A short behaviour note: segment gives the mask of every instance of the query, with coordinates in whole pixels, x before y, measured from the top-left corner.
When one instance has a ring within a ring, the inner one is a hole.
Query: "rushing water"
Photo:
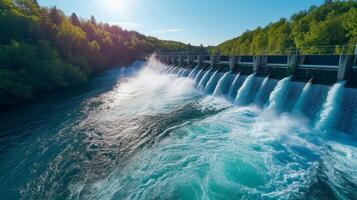
[[[49,95],[13,110],[1,113],[0,138],[0,199],[281,199],[355,199],[357,195],[357,150],[356,146],[357,94],[356,89],[345,89],[343,83],[337,83],[332,87],[317,85],[306,85],[290,81],[289,77],[279,81],[258,77],[216,72],[211,69],[181,69],[168,67],[153,60],[146,64],[137,62],[132,67],[110,71],[92,80],[87,84],[70,90]]]

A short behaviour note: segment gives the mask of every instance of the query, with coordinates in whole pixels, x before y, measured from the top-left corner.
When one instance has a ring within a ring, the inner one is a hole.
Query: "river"
[[[152,60],[147,63],[135,62],[131,67],[112,70],[93,78],[86,84],[46,95],[31,102],[0,114],[0,199],[355,199],[357,195],[357,113],[357,90],[343,88],[343,82],[330,87],[326,86],[293,82],[288,77],[280,81],[265,78],[226,73],[219,73],[209,70],[169,67]]]

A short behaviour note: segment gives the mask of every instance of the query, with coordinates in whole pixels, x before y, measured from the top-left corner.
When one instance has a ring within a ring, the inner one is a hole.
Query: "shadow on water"
[[[147,116],[140,119],[134,119],[141,125],[136,131],[136,136],[134,146],[131,150],[135,152],[143,148],[148,148],[152,145],[159,142],[168,136],[171,131],[184,125],[187,125],[194,122],[199,120],[216,114],[224,110],[224,109],[201,109],[198,103],[190,103],[169,113],[163,113],[153,116]]]
[[[333,161],[331,155],[326,155],[323,159],[319,161],[317,167],[311,173],[309,177],[310,181],[310,185],[306,189],[302,198],[300,199],[322,200],[331,199],[354,199],[357,195],[357,186],[355,182],[349,178],[349,174],[339,169],[334,166],[335,161]]]
[[[59,145],[62,150],[65,145],[68,149],[58,154],[62,157],[71,159],[65,161],[57,162],[55,157],[51,162],[50,166],[55,166],[56,172],[50,167],[44,173],[41,179],[34,177],[27,188],[24,197],[43,199],[50,197],[61,199],[69,197],[74,192],[69,189],[68,185],[84,183],[80,193],[82,199],[86,199],[92,192],[92,183],[107,177],[113,170],[121,170],[137,152],[143,151],[168,136],[168,134],[188,121],[192,123],[198,120],[215,114],[222,110],[210,109],[202,110],[198,104],[194,103],[190,103],[171,112],[158,114],[129,119],[125,121],[120,120],[109,123],[104,123],[100,126],[94,121],[89,120],[81,124],[76,124],[64,131],[66,135],[74,134],[77,136],[68,136],[61,141]],[[40,192],[36,185],[41,185]],[[60,185],[52,184],[54,183],[61,183]],[[113,131],[113,126],[117,127]],[[64,140],[72,140],[67,142]]]
[[[118,81],[125,81],[125,78],[132,76],[143,66],[142,62],[136,62],[129,68],[124,68],[111,70],[94,77],[84,84],[71,87],[41,95],[27,103],[10,110],[5,110],[0,113],[0,119],[2,123],[0,125],[0,163],[2,163],[0,170],[0,180],[1,196],[5,199],[9,199],[30,198],[34,199],[42,197],[46,199],[46,195],[54,190],[63,198],[70,193],[65,189],[68,187],[67,183],[78,178],[76,175],[81,170],[75,162],[83,161],[82,156],[77,154],[73,147],[78,144],[77,140],[84,139],[80,133],[76,132],[75,127],[93,110],[99,107],[103,102],[91,102],[87,100],[98,97],[111,90],[117,85]],[[57,174],[56,169],[62,168],[64,174]],[[63,155],[65,159],[59,163],[56,161]],[[81,153],[90,158],[87,154],[84,147]],[[58,185],[57,180],[62,180],[63,184]],[[68,151],[72,153],[65,153]]]
[[[0,112],[0,119],[2,123],[0,125],[0,154],[6,151],[10,148],[19,144],[24,141],[32,134],[37,133],[33,130],[40,126],[42,130],[38,130],[37,132],[46,131],[57,133],[62,126],[72,122],[86,113],[83,110],[86,105],[88,108],[99,105],[91,104],[87,105],[83,104],[87,99],[99,96],[104,93],[113,89],[123,74],[123,72],[126,76],[134,74],[134,70],[126,71],[122,69],[115,69],[103,73],[89,80],[87,83],[60,90],[52,91],[45,94],[41,94],[37,97],[26,104],[22,104],[11,109],[4,110]],[[138,64],[136,64],[135,68],[139,68]]]
[[[197,103],[190,103],[166,113],[161,113],[128,119],[117,119],[111,122],[102,121],[98,122],[98,114],[105,112],[106,106],[102,95],[114,89],[119,81],[123,81],[136,71],[131,69],[123,70],[117,69],[105,73],[92,79],[86,84],[74,87],[69,90],[60,91],[38,98],[27,105],[23,105],[13,110],[4,112],[0,114],[1,123],[0,128],[0,161],[3,165],[0,170],[0,188],[4,189],[0,193],[6,199],[44,199],[51,198],[64,199],[71,196],[74,185],[85,185],[81,190],[86,194],[90,194],[91,190],[87,184],[107,176],[113,170],[125,165],[125,161],[138,151],[155,143],[166,137],[170,131],[190,121],[194,121],[207,116],[213,115],[221,110],[201,109]]]

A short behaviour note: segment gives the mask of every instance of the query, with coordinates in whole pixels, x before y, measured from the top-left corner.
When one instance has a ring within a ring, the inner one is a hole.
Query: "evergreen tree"
[[[179,42],[165,41],[143,35],[133,31],[127,31],[117,26],[112,26],[108,24],[97,23],[93,15],[89,21],[80,21],[75,13],[68,17],[60,10],[55,7],[49,8],[40,8],[35,0],[0,0],[0,22],[2,26],[0,33],[0,106],[19,102],[33,97],[40,91],[45,91],[81,83],[86,80],[93,74],[102,71],[119,64],[124,65],[142,57],[142,52],[153,52],[157,49],[177,51],[187,50],[187,45]]]
[[[60,25],[62,22],[62,17],[59,12],[57,8],[55,7],[57,6],[55,6],[51,8],[50,11],[49,15],[52,20],[53,23],[57,25]]]
[[[271,54],[279,54],[284,53],[291,48],[303,48],[302,53],[336,53],[340,52],[339,47],[335,48],[321,48],[316,46],[346,45],[347,44],[353,46],[357,43],[356,19],[357,19],[357,1],[333,1],[329,0],[319,7],[315,6],[311,6],[308,11],[301,11],[293,15],[290,20],[280,19],[278,22],[272,23],[263,28],[258,28],[254,30],[245,32],[240,36],[222,43],[212,50],[214,52],[219,50],[224,54],[230,55],[235,54],[260,54],[264,53]],[[348,47],[348,53],[352,53],[354,47]],[[268,51],[262,51],[266,49]]]
[[[78,16],[74,13],[72,13],[71,18],[71,23],[75,26],[80,26],[80,19],[79,21]]]
[[[97,22],[94,16],[92,15],[91,14],[90,21],[91,23],[96,26],[97,24]]]

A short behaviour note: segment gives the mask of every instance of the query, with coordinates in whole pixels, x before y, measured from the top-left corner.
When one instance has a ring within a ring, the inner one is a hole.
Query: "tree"
[[[349,39],[349,43],[350,45],[354,45],[357,44],[357,25],[356,27],[357,21],[357,8],[351,8],[343,17],[342,22],[342,26],[346,32],[346,35]]]
[[[55,7],[57,6],[55,6],[51,8],[50,11],[49,15],[53,23],[57,25],[57,26],[61,24],[62,22],[62,17],[57,8]]]
[[[39,6],[37,2],[38,1],[32,0],[15,0],[16,5],[20,7],[23,12],[27,15],[38,15],[39,10]]]
[[[157,49],[180,51],[187,49],[188,45],[178,42],[161,40],[143,35],[137,32],[124,30],[119,27],[101,23],[98,24],[93,15],[89,21],[81,21],[75,13],[68,17],[60,10],[55,7],[49,8],[40,8],[36,0],[0,0],[0,24],[5,28],[0,28],[0,106],[8,104],[14,104],[33,97],[39,92],[55,89],[80,83],[87,80],[89,76],[119,64],[125,65],[141,57],[143,52],[153,52]],[[193,49],[198,47],[189,47]]]
[[[190,43],[189,43],[187,47],[187,51],[190,52],[192,51],[192,47]]]
[[[81,44],[85,41],[86,37],[85,33],[78,27],[73,26],[68,20],[63,20],[62,23],[59,28],[58,31],[56,39],[59,41],[58,44],[61,48],[60,48],[64,55],[69,56],[71,56],[73,51],[76,51],[79,47],[80,49]]]
[[[71,18],[71,23],[75,26],[80,26],[80,19],[79,21],[78,16],[74,13],[72,13]]]
[[[203,44],[201,44],[199,48],[199,52],[201,53],[205,53],[205,47],[204,49]]]
[[[329,4],[333,3],[333,0],[324,0],[324,4]]]
[[[312,46],[341,45],[349,44],[353,45],[357,43],[357,31],[356,27],[357,21],[357,1],[325,1],[325,4],[318,6],[311,6],[309,10],[305,11],[301,11],[291,16],[290,20],[282,19],[263,28],[258,28],[254,30],[245,32],[239,37],[227,41],[214,48],[214,51],[219,50],[226,54],[261,54],[262,49],[268,48],[268,54],[283,53],[284,49],[295,48],[302,48],[307,49],[305,53],[327,53],[327,49],[318,48]],[[329,49],[329,53],[334,53],[333,49]],[[335,53],[338,52],[336,47]]]
[[[97,24],[97,22],[94,16],[92,15],[91,14],[90,21],[91,23],[96,26]]]
[[[89,43],[89,47],[91,52],[95,53],[99,51],[100,51],[101,48],[100,47],[97,41],[94,40]]]

